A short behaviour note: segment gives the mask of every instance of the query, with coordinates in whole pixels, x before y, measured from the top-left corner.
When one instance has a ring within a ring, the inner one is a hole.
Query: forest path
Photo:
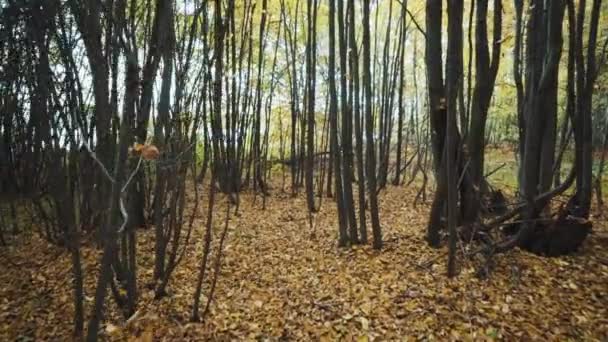
[[[109,340],[129,340],[138,336],[153,336],[170,340],[318,340],[395,340],[405,337],[445,339],[481,339],[485,338],[561,340],[565,339],[600,340],[608,338],[608,236],[605,221],[595,223],[594,232],[577,255],[558,258],[543,258],[517,250],[495,257],[496,265],[489,280],[477,280],[472,263],[464,262],[459,276],[452,280],[446,278],[445,249],[431,250],[423,241],[428,205],[412,206],[416,189],[390,186],[380,195],[381,220],[384,231],[385,247],[380,253],[371,249],[371,244],[345,249],[337,248],[337,219],[334,202],[324,197],[320,212],[314,216],[315,227],[311,232],[303,193],[295,198],[276,190],[269,196],[266,210],[261,210],[261,197],[254,204],[251,192],[241,195],[240,216],[231,215],[222,262],[222,268],[210,314],[204,324],[193,324],[188,321],[202,247],[207,197],[201,199],[191,246],[170,284],[170,296],[154,302],[152,292],[145,286],[150,282],[153,262],[153,229],[139,232],[139,285],[141,294],[138,317],[125,326],[113,303],[109,305],[109,321],[105,328]],[[4,254],[12,260],[29,260],[19,268],[5,264],[6,272],[0,272],[0,322],[0,340],[14,340],[19,334],[40,339],[55,339],[70,333],[71,301],[69,255],[37,238],[33,238]],[[86,279],[87,312],[90,308],[96,273],[91,268],[99,254],[87,244],[83,249]],[[226,197],[220,194],[214,216],[215,243],[222,229],[226,212]],[[36,292],[23,285],[23,272],[30,273]],[[46,294],[44,306],[38,305],[40,293]]]

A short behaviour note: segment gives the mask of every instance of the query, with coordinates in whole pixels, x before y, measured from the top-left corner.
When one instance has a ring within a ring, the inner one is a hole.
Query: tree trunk
[[[348,218],[346,215],[344,204],[344,197],[342,185],[342,177],[341,166],[340,149],[338,143],[338,126],[337,92],[335,78],[335,0],[330,0],[329,6],[329,71],[328,75],[329,79],[330,105],[329,113],[331,122],[331,139],[334,167],[335,191],[335,195],[337,206],[339,221],[339,246],[343,247],[347,246],[349,242],[348,229]]]
[[[457,129],[456,122],[458,103],[458,96],[460,81],[460,77],[462,77],[462,44],[463,30],[462,26],[463,18],[463,0],[449,0],[448,5],[448,44],[446,64],[446,79],[447,107],[445,147],[443,162],[446,171],[447,193],[447,222],[449,234],[448,276],[452,277],[456,275],[455,255],[456,251],[457,233],[456,229],[457,223],[457,199],[458,193],[457,176]]]
[[[306,61],[307,93],[306,99],[307,101],[306,112],[307,130],[306,149],[307,153],[306,157],[305,180],[307,203],[309,212],[316,212],[314,196],[314,148],[315,126],[315,100],[316,96],[315,92],[316,72],[316,19],[317,7],[316,0],[307,0],[307,23],[308,27],[307,38]]]
[[[586,0],[580,0],[579,5],[577,22],[576,41],[576,111],[574,128],[575,142],[575,165],[577,173],[576,184],[576,195],[569,205],[569,209],[571,213],[584,218],[589,217],[592,194],[592,169],[593,165],[592,126],[592,118],[591,114],[593,89],[597,75],[596,56],[596,48],[601,0],[593,0],[591,18],[589,24],[589,34],[587,44],[587,59],[585,64],[583,52],[583,40],[584,22],[586,7]]]
[[[338,22],[340,77],[341,85],[340,89],[342,122],[342,151],[343,157],[342,174],[344,197],[344,203],[345,217],[348,221],[350,242],[358,245],[359,241],[357,226],[357,221],[354,204],[352,184],[353,167],[352,140],[352,106],[348,101],[347,70],[347,52],[346,39],[347,29],[345,22],[344,0],[338,0]]]
[[[359,62],[359,54],[356,39],[355,5],[354,0],[348,0],[349,33],[350,63],[352,90],[355,127],[356,151],[356,165],[358,189],[359,215],[359,222],[360,240],[362,244],[367,244],[367,233],[365,207],[366,207],[365,198],[365,176],[363,148],[363,132],[361,122],[360,93]]]
[[[440,243],[441,215],[443,208],[443,201],[441,200],[447,193],[446,186],[444,181],[446,177],[440,173],[444,145],[443,141],[446,133],[445,127],[446,119],[446,105],[444,95],[444,91],[442,65],[442,47],[441,43],[442,39],[441,27],[442,21],[442,0],[428,0],[426,4],[426,51],[425,58],[427,74],[430,118],[432,150],[435,174],[437,181],[435,199],[432,204],[426,239],[431,246],[438,247]]]
[[[493,28],[494,32],[492,52],[492,59],[490,60],[486,19],[488,10],[488,0],[477,0],[475,40],[476,81],[472,101],[472,110],[470,120],[471,126],[468,132],[468,151],[471,161],[469,167],[472,186],[465,189],[465,201],[468,201],[464,215],[465,222],[472,223],[478,218],[481,201],[484,170],[486,124],[488,115],[488,111],[499,66],[502,26],[502,0],[494,0],[494,23]]]
[[[528,44],[530,48],[527,55],[527,78],[526,101],[524,112],[526,120],[523,167],[521,187],[523,191],[522,196],[529,203],[523,216],[526,221],[518,238],[521,245],[530,242],[535,225],[532,221],[540,214],[546,203],[531,203],[533,199],[539,194],[539,190],[547,181],[547,168],[551,169],[554,163],[547,164],[552,158],[543,158],[541,154],[547,153],[554,154],[555,148],[555,137],[552,133],[556,116],[557,107],[552,105],[556,98],[557,76],[562,47],[562,27],[565,5],[562,1],[551,2],[546,10],[546,18],[543,2],[534,3],[528,28]],[[548,42],[545,50],[542,46],[544,42]]]
[[[382,234],[380,224],[378,211],[376,177],[376,160],[374,142],[374,133],[372,109],[372,103],[373,99],[372,92],[372,81],[370,71],[371,58],[370,55],[371,51],[370,40],[370,19],[369,21],[370,4],[370,0],[363,0],[363,82],[365,97],[365,126],[366,148],[366,166],[368,183],[369,205],[372,223],[373,245],[375,249],[382,249]]]

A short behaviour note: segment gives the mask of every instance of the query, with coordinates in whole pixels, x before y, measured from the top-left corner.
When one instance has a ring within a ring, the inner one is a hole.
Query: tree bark
[[[341,88],[340,94],[341,100],[342,128],[342,153],[343,157],[342,173],[345,216],[348,221],[350,243],[357,244],[360,242],[358,235],[357,221],[354,204],[352,184],[353,166],[352,139],[352,107],[348,100],[347,69],[347,46],[346,39],[347,29],[345,22],[344,0],[338,0],[338,23],[340,78]]]
[[[374,142],[374,134],[372,108],[373,95],[372,94],[372,81],[370,71],[371,58],[370,33],[370,22],[369,18],[370,6],[370,0],[363,0],[363,82],[365,97],[365,126],[366,148],[366,165],[368,184],[369,207],[371,216],[373,239],[374,237],[373,246],[376,249],[382,249],[382,234],[380,224],[378,211],[376,177],[376,160]]]
[[[350,62],[353,104],[355,126],[356,158],[356,166],[358,190],[359,222],[360,241],[363,245],[367,243],[367,229],[365,209],[366,205],[365,192],[365,170],[363,148],[364,142],[361,116],[360,95],[359,60],[359,54],[356,39],[355,4],[354,0],[348,0],[349,34]]]
[[[428,0],[426,4],[426,42],[425,59],[427,75],[430,117],[432,152],[435,174],[437,182],[435,197],[431,209],[430,219],[427,228],[427,234],[426,238],[429,244],[434,247],[438,247],[440,243],[440,236],[439,234],[441,226],[440,219],[443,208],[443,203],[441,199],[447,194],[446,187],[444,183],[446,177],[440,171],[444,145],[443,141],[446,133],[445,127],[446,119],[446,101],[444,96],[444,92],[442,64],[442,47],[441,43],[442,39],[441,27],[442,23],[442,0]]]
[[[457,115],[459,86],[461,81],[463,66],[462,48],[463,30],[462,26],[463,18],[463,0],[449,0],[448,5],[448,44],[446,64],[446,79],[447,103],[446,132],[443,163],[446,170],[447,194],[447,222],[449,234],[448,271],[448,276],[452,277],[456,275],[456,251],[457,233],[456,229],[457,223],[457,200],[458,193],[457,176],[457,130],[456,121]]]
[[[464,217],[465,222],[473,223],[478,218],[481,201],[484,170],[486,125],[489,107],[498,70],[501,49],[502,19],[502,0],[494,0],[494,16],[492,57],[491,61],[488,45],[487,25],[486,21],[488,9],[488,0],[477,0],[475,40],[475,60],[476,64],[475,81],[475,86],[472,101],[472,110],[470,118],[470,128],[468,132],[467,150],[471,161],[468,169],[473,186],[465,189],[465,200],[469,201]]]

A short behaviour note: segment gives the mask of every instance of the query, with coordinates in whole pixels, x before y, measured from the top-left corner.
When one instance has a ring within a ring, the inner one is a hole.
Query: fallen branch
[[[493,170],[484,175],[484,178],[487,178],[495,173],[506,166],[508,164],[504,163],[503,164],[499,166]]]
[[[493,220],[488,223],[484,224],[484,228],[490,229],[498,226],[510,219],[521,213],[522,210],[531,205],[537,208],[540,207],[544,207],[544,205],[539,206],[538,204],[542,204],[542,202],[546,202],[552,199],[552,198],[561,194],[565,191],[571,186],[575,179],[576,175],[575,169],[573,168],[570,173],[567,179],[561,184],[559,186],[537,196],[532,200],[527,202],[523,202],[519,204],[514,208],[510,211],[503,215]]]

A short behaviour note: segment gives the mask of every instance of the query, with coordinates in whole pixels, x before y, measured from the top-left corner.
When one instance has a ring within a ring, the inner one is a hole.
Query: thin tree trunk
[[[434,165],[434,169],[437,182],[435,197],[431,209],[430,219],[427,228],[427,234],[426,238],[430,246],[438,247],[440,243],[441,217],[441,213],[443,209],[443,203],[442,198],[447,195],[444,182],[445,178],[440,172],[444,145],[443,140],[445,136],[446,110],[446,105],[444,95],[444,91],[442,67],[442,33],[441,29],[442,19],[442,0],[429,0],[426,4],[426,42],[425,59],[427,74],[432,150],[432,154]]]
[[[475,86],[472,101],[472,110],[470,119],[471,125],[468,135],[468,153],[471,159],[469,169],[473,186],[464,190],[467,203],[464,215],[467,223],[475,222],[479,214],[482,192],[485,158],[485,140],[488,112],[500,61],[502,24],[502,0],[494,0],[494,23],[493,27],[494,35],[492,45],[492,56],[490,60],[486,19],[488,10],[488,0],[477,0],[476,18],[477,24],[475,32],[475,59],[476,63]]]
[[[457,181],[457,160],[456,156],[457,148],[457,131],[456,120],[457,114],[459,85],[462,84],[459,77],[462,77],[462,47],[463,31],[462,27],[463,17],[463,0],[448,0],[448,44],[446,65],[447,67],[446,76],[447,110],[445,155],[444,153],[443,163],[446,170],[447,194],[447,222],[449,234],[448,271],[448,276],[452,277],[456,275],[456,244],[457,240],[456,221],[458,188]]]
[[[344,197],[344,203],[345,217],[348,221],[349,233],[351,243],[358,244],[359,240],[357,226],[357,221],[354,204],[352,184],[353,167],[352,140],[352,108],[350,103],[348,103],[347,68],[347,47],[346,39],[347,29],[345,22],[344,0],[338,0],[338,22],[340,77],[341,85],[340,89],[342,121],[342,148],[343,160],[342,173]]]
[[[315,111],[315,106],[316,60],[316,27],[317,7],[316,0],[307,0],[307,23],[308,27],[307,38],[306,68],[307,86],[307,94],[306,98],[307,102],[306,111],[307,115],[306,119],[307,123],[307,137],[306,141],[307,145],[306,165],[305,170],[305,182],[307,202],[309,212],[316,212],[314,197],[314,163]]]
[[[370,44],[370,19],[369,21],[370,4],[370,0],[363,0],[363,82],[365,97],[365,126],[366,148],[366,159],[369,201],[369,206],[372,224],[373,246],[376,249],[382,249],[382,234],[380,224],[378,209],[376,178],[376,161],[374,141],[372,106],[373,97],[370,70],[371,57],[370,56],[371,49]]]
[[[367,229],[365,209],[366,208],[365,195],[365,176],[363,148],[363,131],[361,123],[360,94],[359,61],[359,54],[356,39],[355,4],[354,0],[349,0],[348,8],[349,14],[349,37],[351,78],[354,109],[355,132],[356,144],[356,156],[358,188],[359,212],[359,222],[360,240],[362,244],[366,244],[368,239],[367,236]]]
[[[329,71],[328,75],[329,79],[330,105],[329,113],[331,122],[331,141],[334,166],[335,194],[337,206],[339,222],[339,237],[338,246],[345,247],[349,244],[348,227],[348,218],[346,215],[344,204],[344,195],[342,185],[342,179],[340,149],[338,143],[338,123],[337,92],[335,78],[336,74],[335,69],[335,0],[330,0],[329,7]]]

